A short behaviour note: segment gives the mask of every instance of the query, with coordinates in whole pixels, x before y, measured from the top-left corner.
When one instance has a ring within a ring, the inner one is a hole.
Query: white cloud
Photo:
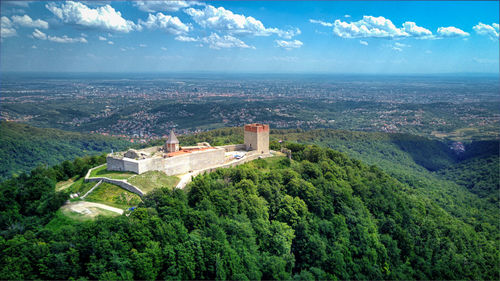
[[[114,43],[115,42],[111,41],[106,42],[110,45],[114,45]]]
[[[123,32],[127,33],[138,28],[132,21],[124,19],[119,11],[116,10],[108,4],[93,9],[79,2],[67,1],[58,6],[56,3],[49,3],[44,6],[58,18],[64,22],[81,25],[87,27],[104,29],[111,31]]]
[[[308,21],[311,23],[319,24],[323,26],[329,27],[333,27],[333,23],[331,23],[319,20],[311,19]]]
[[[395,26],[390,20],[383,17],[363,16],[363,19],[358,21],[349,23],[338,20],[335,21],[333,30],[334,34],[340,37],[345,38],[358,38],[373,37],[382,38],[403,37],[408,35],[405,32]]]
[[[338,36],[344,38],[393,38],[412,37],[424,39],[425,38],[432,38],[433,36],[431,31],[425,28],[416,25],[416,23],[408,21],[403,23],[401,28],[396,27],[392,22],[392,21],[383,17],[363,16],[363,19],[353,22],[349,22],[338,20],[332,23],[315,20],[310,20],[310,22],[333,28],[333,33]]]
[[[145,44],[139,44],[139,47],[144,48],[148,46]]]
[[[202,38],[201,42],[208,44],[209,48],[215,49],[230,48],[255,48],[253,47],[248,45],[244,42],[241,40],[230,35],[219,36],[218,34],[214,33],[213,32],[210,36]]]
[[[222,7],[217,8],[207,4],[204,9],[200,9],[188,8],[184,10],[187,14],[191,16],[195,22],[204,28],[210,28],[219,31],[224,31],[233,34],[246,34],[256,36],[268,36],[274,34],[287,39],[301,33],[299,29],[286,31],[275,28],[266,28],[262,22],[252,17],[233,13],[233,12]]]
[[[191,6],[200,5],[205,5],[201,3],[196,1],[179,1],[171,0],[169,1],[138,1],[134,2],[134,6],[138,7],[139,10],[146,12],[168,11],[175,12],[183,8],[186,8]]]
[[[150,13],[146,21],[139,20],[139,24],[146,27],[150,29],[162,29],[170,33],[175,34],[180,34],[189,32],[191,28],[187,25],[181,22],[181,21],[178,17],[167,15],[161,13],[157,13],[156,15]]]
[[[469,36],[470,34],[462,30],[452,26],[448,27],[439,27],[437,30],[437,34],[442,37],[462,37]]]
[[[33,37],[37,39],[44,40],[48,39],[47,38],[47,35],[41,31],[37,29],[36,28],[32,34]]]
[[[1,17],[0,32],[0,36],[1,38],[5,38],[15,36],[17,35],[16,29],[12,26],[12,22],[11,21],[8,17],[4,16]]]
[[[21,16],[15,15],[11,17],[12,21],[13,24],[24,27],[39,28],[46,29],[50,28],[48,22],[41,20],[42,19],[33,20],[30,16],[26,15]]]
[[[363,40],[359,40],[359,43],[363,45],[368,46],[368,42]]]
[[[97,38],[101,41],[107,41],[107,38],[102,36],[100,36]]]
[[[389,45],[389,49],[390,48],[395,51],[401,52],[405,49],[404,48],[412,47],[410,45],[398,42],[395,42],[393,45]]]
[[[36,28],[32,34],[33,38],[39,39],[42,40],[46,40],[58,43],[87,43],[87,40],[83,37],[75,38],[71,38],[65,35],[61,37],[48,35],[41,31],[37,29]]]
[[[403,48],[406,47],[411,47],[410,45],[401,43],[399,42],[397,42],[393,44],[397,47]]]
[[[168,49],[165,47],[164,47],[159,48],[163,51],[167,51]]]
[[[175,40],[182,42],[195,42],[199,40],[197,38],[186,36],[180,35],[175,37]]]
[[[32,1],[4,1],[2,2],[8,5],[11,5],[21,7],[27,8],[31,2],[34,2]]]
[[[344,17],[347,18],[351,18],[351,15],[347,14],[345,14]]]
[[[417,26],[415,22],[408,22],[410,21],[403,23],[403,28],[406,33],[410,36],[417,37],[430,37],[432,36],[432,32],[429,30],[425,28],[418,26]]]
[[[301,41],[297,40],[290,41],[280,40],[275,40],[276,43],[278,47],[284,48],[288,50],[299,48],[304,44]]]
[[[472,28],[478,34],[482,35],[486,35],[495,40],[498,39],[499,35],[499,24],[497,23],[492,23],[492,25],[484,24],[480,22]]]

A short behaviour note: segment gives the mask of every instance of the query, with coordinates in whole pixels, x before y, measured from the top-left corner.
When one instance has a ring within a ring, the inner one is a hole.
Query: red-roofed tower
[[[269,153],[269,125],[265,124],[254,123],[252,124],[248,124],[244,126],[244,143],[248,151],[254,150],[261,154],[265,154]]]

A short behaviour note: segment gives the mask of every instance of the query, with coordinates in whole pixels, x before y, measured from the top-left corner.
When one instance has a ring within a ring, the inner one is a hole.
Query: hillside
[[[122,139],[98,135],[69,132],[56,129],[44,129],[33,127],[22,123],[0,121],[0,159],[2,159],[0,166],[0,180],[4,179],[12,175],[27,172],[39,165],[55,165],[65,160],[69,160],[86,155],[92,155],[113,150],[123,150],[131,144]]]
[[[47,197],[39,188],[54,189],[58,170],[40,168],[28,177],[13,179],[0,186],[2,221],[2,236],[0,240],[0,279],[67,279],[71,278],[106,279],[228,279],[232,280],[281,279],[309,280],[316,279],[496,279],[499,273],[499,246],[496,234],[489,229],[479,229],[448,212],[410,186],[395,179],[374,166],[369,166],[331,149],[290,143],[286,146],[293,151],[293,160],[279,157],[258,160],[236,167],[196,177],[186,190],[157,189],[149,194],[131,215],[80,222],[54,216],[57,204],[47,205]],[[30,196],[13,186],[13,182],[30,188]],[[89,159],[83,162],[98,164],[104,159]],[[46,218],[37,225],[32,223],[38,216]],[[47,226],[43,227],[49,218],[54,218]],[[69,174],[60,179],[73,176]]]

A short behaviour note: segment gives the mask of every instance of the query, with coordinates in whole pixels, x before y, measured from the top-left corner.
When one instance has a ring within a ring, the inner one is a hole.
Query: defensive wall
[[[219,146],[219,147],[224,149],[226,152],[239,151],[246,151],[246,145],[244,144],[233,144],[235,145],[231,145]]]
[[[235,167],[242,164],[252,161],[259,158],[265,158],[274,156],[270,153],[266,154],[264,154],[251,153],[246,156],[242,158],[228,163],[215,166],[207,168],[194,171],[190,173],[190,178],[186,181],[182,181],[175,187],[178,188],[182,188],[190,182],[191,182],[194,177],[200,174],[209,173],[210,173],[220,168],[224,168]],[[235,150],[231,150],[229,151],[233,151]]]
[[[125,180],[112,179],[105,177],[90,177],[90,175],[91,171],[98,168],[106,164],[101,165],[90,169],[89,170],[85,177],[85,182],[98,182],[100,181],[105,182],[119,186],[125,189],[126,190],[136,194],[142,197],[144,193],[141,189],[129,183]]]
[[[140,174],[147,171],[156,170],[162,171],[169,175],[173,175],[187,173],[191,171],[201,169],[212,166],[221,164],[225,162],[225,148],[214,147],[209,149],[180,154],[173,157],[164,158],[162,157],[154,157],[137,160],[124,157],[119,158],[111,156],[107,156],[107,169],[114,171],[128,171]]]

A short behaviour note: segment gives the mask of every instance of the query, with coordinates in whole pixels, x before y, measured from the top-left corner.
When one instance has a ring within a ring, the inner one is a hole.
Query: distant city
[[[29,123],[37,126],[126,137],[135,142],[146,142],[153,139],[164,138],[172,128],[179,134],[195,133],[221,127],[241,126],[249,122],[269,123],[272,129],[287,128],[311,129],[321,128],[402,133],[410,133],[434,138],[465,139],[470,138],[489,139],[499,137],[500,103],[498,76],[397,76],[372,76],[270,75],[266,76],[222,75],[205,76],[185,75],[137,75],[127,74],[95,79],[76,75],[44,79],[9,74],[4,77],[0,91],[1,119]]]

